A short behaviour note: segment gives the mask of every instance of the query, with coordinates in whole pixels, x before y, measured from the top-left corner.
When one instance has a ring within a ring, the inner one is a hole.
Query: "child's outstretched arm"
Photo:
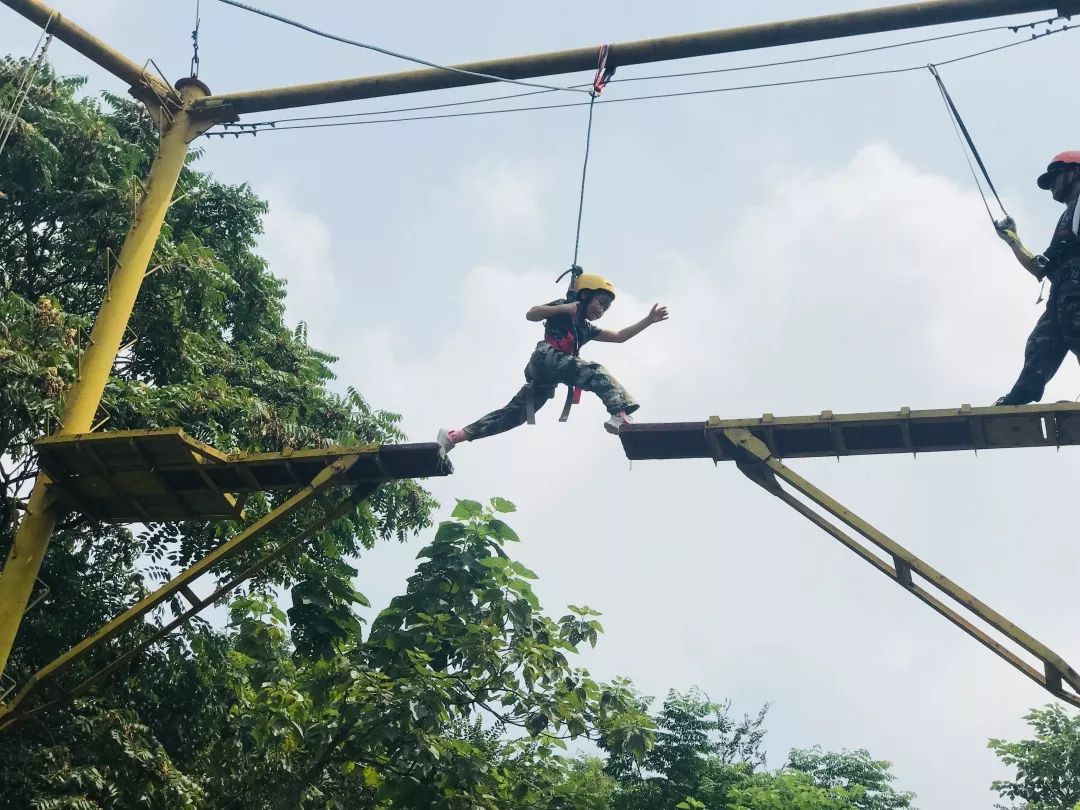
[[[526,319],[530,321],[537,322],[561,315],[565,315],[576,316],[578,308],[578,302],[572,302],[554,305],[539,305],[531,307],[526,314]]]
[[[594,339],[601,342],[622,343],[635,336],[651,325],[668,319],[669,315],[666,307],[655,303],[647,316],[636,323],[619,330],[601,330]]]

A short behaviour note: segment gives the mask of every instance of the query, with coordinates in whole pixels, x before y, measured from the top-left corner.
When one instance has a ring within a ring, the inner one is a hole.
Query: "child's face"
[[[591,321],[600,319],[610,306],[612,302],[611,296],[604,294],[595,294],[590,297],[587,305],[586,314],[586,318]]]

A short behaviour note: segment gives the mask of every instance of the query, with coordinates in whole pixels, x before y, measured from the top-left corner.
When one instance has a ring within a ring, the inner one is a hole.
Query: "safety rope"
[[[587,170],[590,155],[594,105],[597,98],[610,81],[615,72],[616,68],[614,64],[609,65],[609,61],[612,50],[612,46],[608,44],[600,47],[598,57],[598,66],[589,92],[590,98],[588,109],[587,129],[579,195],[579,203],[575,236],[573,259],[571,264],[572,268],[578,266],[578,260]]]
[[[591,148],[591,135],[595,100],[611,80],[617,67],[611,59],[613,48],[609,43],[600,47],[598,54],[598,63],[589,94],[588,117],[584,156],[582,168],[573,258],[570,268],[558,277],[557,283],[569,273],[571,277],[566,298],[570,300],[575,296],[577,279],[583,272],[578,262],[588,162]],[[567,421],[572,406],[580,401],[581,389],[574,386],[569,386],[559,422]],[[584,318],[584,311],[577,313],[577,319]],[[578,348],[575,343],[575,356]]]
[[[0,127],[0,154],[1,156],[10,136],[14,129],[23,105],[28,97],[52,40],[54,36],[48,31],[56,12],[52,12],[49,17],[28,60],[23,75],[20,79],[11,108],[5,115],[5,119]]]
[[[995,228],[999,231],[1006,229],[1013,230],[1015,226],[996,189],[968,129],[965,124],[942,79],[936,65],[930,63],[928,68],[935,79],[954,128],[961,143],[961,147],[967,163],[986,210]],[[972,156],[977,164],[1004,217],[1000,220],[995,218],[971,160]],[[1040,280],[1040,287],[1035,303],[1037,305],[1043,302],[1046,283],[1046,278],[1044,274]],[[1050,32],[1039,35],[1032,35],[1033,40]],[[1033,257],[1037,262],[1043,257]],[[963,149],[965,141],[968,149]],[[1059,30],[1068,30],[1066,26]]]
[[[970,170],[989,217],[997,228],[998,222],[989,205],[988,200],[970,158],[974,158],[986,182],[1005,218],[1009,219],[1008,213],[994,185],[986,167],[965,124],[942,79],[936,65],[931,63],[928,68],[936,82],[957,135]],[[965,140],[968,149],[963,149]]]
[[[201,0],[196,0],[196,9],[194,27],[191,33],[191,37],[193,48],[193,54],[190,65],[190,74],[191,78],[197,78],[200,64],[199,51],[199,32],[201,20],[200,12]]]

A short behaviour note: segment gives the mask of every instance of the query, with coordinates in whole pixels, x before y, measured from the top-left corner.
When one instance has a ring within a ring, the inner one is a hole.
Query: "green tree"
[[[347,797],[366,792],[373,806],[449,808],[547,807],[564,781],[563,739],[592,738],[620,754],[646,751],[652,740],[652,723],[624,683],[599,684],[569,662],[581,642],[594,643],[600,628],[593,611],[577,607],[557,621],[544,615],[531,584],[536,575],[504,553],[504,545],[518,538],[498,514],[514,508],[508,502],[493,498],[491,509],[473,501],[459,501],[452,520],[442,523],[403,593],[378,615],[366,640],[357,635],[339,645],[333,657],[296,657],[282,616],[267,598],[251,597],[233,602],[235,641],[230,657],[231,718],[207,753],[209,763],[243,762],[238,771],[208,785],[212,806],[346,806]],[[478,717],[519,732],[516,736],[487,735],[475,722]]]
[[[549,806],[554,810],[608,810],[614,806],[615,788],[615,781],[605,770],[606,761],[598,757],[584,755],[575,758],[568,763],[562,781],[553,788],[554,797]]]
[[[195,437],[226,449],[273,450],[291,446],[400,441],[396,415],[371,408],[357,391],[331,391],[334,358],[308,344],[303,326],[293,329],[283,323],[285,287],[254,251],[266,206],[244,185],[226,185],[195,168],[201,153],[191,155],[155,251],[154,270],[144,282],[128,336],[134,343],[118,358],[99,416],[112,429],[180,426]],[[6,558],[21,504],[38,469],[32,441],[56,426],[66,386],[75,379],[93,314],[107,292],[109,264],[120,248],[157,143],[157,134],[142,108],[125,98],[80,98],[81,80],[57,77],[46,64],[34,85],[0,161],[0,553]],[[20,681],[133,602],[171,572],[208,552],[238,527],[207,523],[155,525],[140,533],[70,514],[60,522],[39,577],[49,594],[25,619],[7,672]],[[128,708],[174,760],[196,756],[204,732],[226,716],[217,675],[228,655],[221,638],[195,622],[113,679],[98,696],[101,705],[81,704],[0,739],[0,806],[28,807],[32,788],[24,764],[48,747],[57,761],[90,766],[79,752],[65,759],[53,743],[79,738],[78,723],[104,723],[109,711]],[[432,499],[413,482],[386,485],[369,501],[266,570],[254,587],[296,589],[294,604],[326,603],[330,610],[296,610],[292,628],[300,647],[325,650],[354,631],[354,619],[339,608],[363,603],[350,584],[355,571],[345,561],[381,539],[402,538],[428,524]],[[0,107],[7,107],[24,62],[0,58]],[[269,511],[280,496],[250,498],[251,520]],[[251,561],[243,555],[227,564],[231,572]]]
[[[765,765],[763,725],[768,707],[764,707],[755,715],[736,720],[730,716],[730,702],[717,703],[696,688],[686,692],[670,691],[656,717],[657,743],[640,762],[625,756],[611,756],[608,769],[617,780],[617,806],[632,810],[636,808],[671,807],[688,796],[706,802],[709,807],[718,807],[731,787],[756,768]]]
[[[891,763],[883,760],[874,760],[867,750],[832,752],[822,751],[818,745],[810,749],[795,749],[790,752],[787,765],[788,769],[808,774],[818,786],[826,788],[841,787],[853,794],[857,786],[860,794],[853,799],[853,805],[861,810],[897,810],[910,807],[915,795],[907,791],[896,791],[891,785],[895,778],[891,771]]]
[[[810,775],[797,771],[782,771],[774,774],[766,772],[754,774],[732,788],[723,807],[727,810],[845,810],[860,806],[856,802],[861,791],[837,787],[826,788],[815,784]]]
[[[995,780],[991,786],[1002,798],[1021,802],[1016,807],[1026,810],[1069,810],[1080,805],[1080,715],[1067,712],[1058,705],[1049,704],[1041,709],[1033,709],[1024,717],[1034,733],[1033,738],[1012,742],[994,738],[989,741],[988,746],[1004,764],[1016,770],[1013,779]]]

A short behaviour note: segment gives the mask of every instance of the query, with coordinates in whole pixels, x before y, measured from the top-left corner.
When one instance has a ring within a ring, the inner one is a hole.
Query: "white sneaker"
[[[438,431],[436,440],[442,449],[444,453],[449,453],[455,445],[455,443],[450,436],[450,432],[444,428]]]
[[[604,422],[604,427],[606,431],[617,436],[621,428],[624,425],[632,423],[632,419],[623,412],[621,412],[612,416]]]

